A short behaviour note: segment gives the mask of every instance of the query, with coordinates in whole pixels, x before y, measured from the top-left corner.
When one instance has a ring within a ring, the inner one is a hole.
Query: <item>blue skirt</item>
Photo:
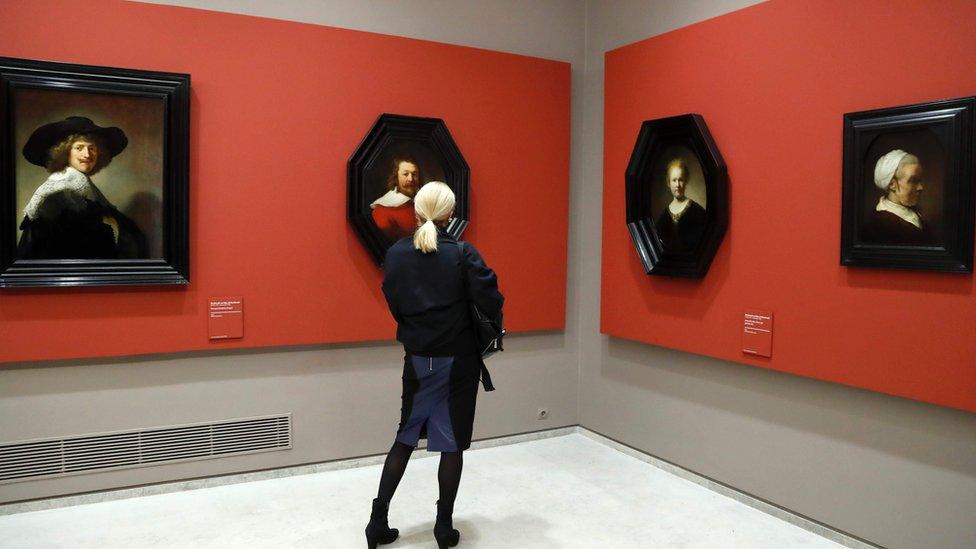
[[[478,355],[436,357],[416,355],[408,352],[404,360],[401,418],[396,437],[396,441],[415,447],[421,437],[428,440],[428,451],[453,452],[470,448],[481,364]]]

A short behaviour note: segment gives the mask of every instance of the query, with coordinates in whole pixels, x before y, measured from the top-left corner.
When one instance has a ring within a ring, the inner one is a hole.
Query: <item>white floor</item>
[[[835,543],[670,474],[578,434],[466,452],[454,526],[461,531],[461,547],[500,548],[524,547],[689,548],[731,548],[842,547]],[[4,516],[0,516],[0,545],[4,548],[64,548],[295,547],[340,548],[365,546],[363,532],[380,473],[380,465]],[[435,548],[431,532],[435,511],[437,458],[413,459],[391,505],[390,522],[402,535],[390,548]]]

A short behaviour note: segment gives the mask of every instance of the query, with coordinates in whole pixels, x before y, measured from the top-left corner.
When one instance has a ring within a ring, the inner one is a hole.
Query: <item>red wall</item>
[[[376,34],[182,8],[102,0],[87,1],[82,9],[70,2],[25,0],[3,2],[0,33],[1,56],[187,73],[191,74],[191,285],[181,288],[61,289],[0,292],[0,362],[168,352],[231,347],[250,347],[392,339],[395,329],[380,292],[381,274],[346,222],[345,162],[382,112],[443,118],[471,169],[471,225],[465,235],[498,272],[510,331],[554,330],[564,327],[567,242],[570,68],[566,63]],[[207,339],[207,300],[213,296],[244,296],[245,339],[212,344]]]
[[[615,50],[606,54],[605,101],[604,229],[601,330],[606,334],[976,412],[976,302],[971,275],[846,268],[839,265],[841,197],[842,117],[844,113],[976,94],[975,1],[807,0],[774,0]],[[689,112],[702,113],[730,169],[730,227],[706,278],[697,281],[645,276],[625,228],[624,174],[641,121]],[[741,353],[742,314],[747,307],[774,311],[773,358],[752,358]]]

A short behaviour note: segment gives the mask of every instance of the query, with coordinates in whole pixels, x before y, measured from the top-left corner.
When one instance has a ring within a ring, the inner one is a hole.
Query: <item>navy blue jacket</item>
[[[471,325],[469,298],[487,315],[495,318],[501,311],[504,299],[498,290],[496,274],[485,263],[476,249],[466,242],[460,242],[443,231],[438,232],[438,251],[426,254],[414,248],[412,237],[402,238],[385,253],[383,291],[392,314],[398,324],[397,338],[410,353],[425,356],[451,356],[478,352]]]

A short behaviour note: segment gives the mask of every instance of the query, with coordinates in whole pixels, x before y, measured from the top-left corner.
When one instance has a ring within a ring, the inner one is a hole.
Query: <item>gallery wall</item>
[[[392,341],[392,323],[379,342],[294,345],[241,349],[219,344],[202,350],[135,356],[13,362],[0,366],[0,441],[4,442],[287,413],[292,414],[294,446],[289,450],[0,485],[0,502],[17,501],[379,454],[387,451],[399,416],[402,348]],[[354,0],[284,0],[273,3],[200,0],[178,2],[188,7],[226,10],[302,21],[273,21],[168,7],[144,6],[176,14],[156,19],[137,41],[120,25],[120,32],[131,39],[123,46],[145,49],[143,58],[113,50],[123,66],[144,66],[139,60],[171,45],[171,33],[181,34],[198,17],[253,19],[248,25],[295,28],[300,37],[334,32],[314,25],[340,25],[363,30],[507,52],[511,55],[424,43],[425,47],[444,48],[445,55],[485,55],[502,59],[539,56],[581,66],[582,43],[570,29],[583,29],[583,6],[574,0],[545,0],[512,19],[519,0],[460,3],[445,11],[441,0],[416,0],[400,3]],[[478,440],[577,424],[577,351],[574,292],[566,291],[565,302],[574,313],[566,318],[566,331],[522,332],[509,337],[505,352],[490,362],[497,391],[480,395],[474,435]],[[81,322],[124,312],[140,327],[167,316],[171,311],[118,309],[119,303],[104,292],[90,292],[115,309],[53,311],[47,321],[30,320],[35,328],[44,328],[45,345],[57,343],[75,314]],[[6,2],[1,25],[33,24],[40,4]],[[38,35],[0,41],[0,55],[28,55],[27,48],[54,48]],[[92,16],[119,22],[115,10],[141,9],[140,5],[96,3]],[[109,64],[101,54],[88,56],[66,45],[58,59]],[[445,119],[463,151],[495,146],[475,130],[474,144],[463,144],[454,123]],[[505,166],[475,167],[471,157],[473,206],[481,199],[478,172],[495,172]],[[116,325],[93,336],[93,345],[127,337]],[[496,265],[489,241],[475,228],[470,237]],[[337,244],[365,257],[353,235],[342,233]],[[344,199],[331,198],[319,208],[335,208],[344,230]],[[206,124],[219,113],[209,109],[196,115],[194,123]],[[250,37],[246,50],[279,46]],[[308,315],[296,321],[326,329],[318,316]],[[191,182],[201,194],[217,174]],[[372,86],[347,90],[352,97],[364,100]],[[533,216],[511,226],[522,235],[524,223],[550,222]],[[368,285],[376,267],[366,262],[361,285]],[[197,318],[193,338],[206,336],[206,322]],[[219,50],[224,31],[218,29],[207,45]],[[183,64],[210,51],[205,47],[179,59]],[[315,57],[317,40],[309,40],[303,58]],[[506,281],[528,273],[502,274],[502,289],[510,296]],[[553,276],[545,291],[556,291],[563,275]],[[344,176],[345,151],[339,158],[337,185]],[[333,239],[316,237],[316,246],[334,246]],[[7,313],[7,293],[0,295],[0,314]],[[534,147],[535,134],[519,145],[520,150]],[[0,335],[14,321],[0,316]],[[266,173],[260,180],[292,185]],[[540,406],[550,410],[545,420],[536,419]],[[507,167],[497,181],[514,181]],[[200,94],[196,94],[193,108],[204,111]],[[148,68],[177,71],[175,64]],[[247,184],[247,191],[259,192],[261,184]],[[139,300],[143,290],[124,290]],[[25,292],[52,301],[45,292]],[[521,154],[515,154],[506,163],[521,162]],[[202,197],[194,197],[193,209],[201,206]],[[545,66],[566,64],[527,60]],[[207,296],[202,294],[195,307],[202,307]],[[462,88],[467,84],[455,80],[449,85]],[[362,35],[383,41],[393,37]],[[4,340],[0,355],[11,349]],[[555,81],[569,77],[559,70]],[[327,307],[320,315],[338,314]],[[550,251],[540,259],[552,263]],[[532,266],[532,277],[544,271]],[[374,121],[370,114],[362,132]],[[278,135],[263,133],[274,143]],[[518,242],[532,250],[533,242]],[[518,123],[510,130],[518,137]],[[317,185],[331,184],[317,177]]]
[[[4,291],[0,320],[0,362],[126,355],[213,349],[207,338],[207,300],[214,297],[241,296],[244,302],[245,338],[218,344],[226,348],[391,340],[395,329],[380,292],[381,272],[364,251],[346,219],[346,162],[377,118],[383,112],[443,118],[470,167],[470,225],[464,237],[475,244],[498,273],[509,304],[505,314],[512,333],[563,329],[565,313],[569,148],[570,68],[567,63],[391,36],[213,12],[104,0],[85,6],[86,48],[60,41],[38,39],[64,9],[63,1],[5,3],[0,32],[5,36],[0,56],[187,73],[191,74],[190,226],[190,286]]]
[[[600,334],[600,317],[584,312],[600,310],[603,187],[596,184],[581,187],[572,197],[585,205],[579,245],[580,348],[580,425],[811,519],[887,548],[976,546],[976,526],[970,518],[976,513],[976,414],[754,366],[740,362]],[[586,65],[582,94],[584,130],[576,140],[583,160],[583,180],[603,181],[604,107],[604,55],[609,51],[690,25],[712,25],[727,17],[744,17],[767,6],[752,0],[621,0],[613,3],[587,2]],[[858,39],[849,31],[850,19],[834,2],[796,0],[792,3],[810,7],[801,24],[832,29],[815,40],[803,34],[811,47],[827,39],[842,43]],[[829,184],[838,200],[816,232],[829,231],[838,236],[828,238],[832,263],[839,257],[840,116],[830,116],[831,132],[836,131],[838,160]],[[805,77],[811,88],[796,109],[830,87],[830,67],[845,60],[824,57],[825,70]],[[884,28],[891,15],[917,8],[917,2],[891,2],[878,9],[867,9],[862,18]],[[769,20],[770,30],[742,24],[734,39],[749,42],[798,23],[796,19]],[[709,98],[720,96],[724,86],[737,86],[735,74],[709,84]],[[627,239],[617,255],[618,261],[640,266]],[[851,357],[840,355],[823,360],[839,368],[858,367]],[[933,12],[958,9],[959,2],[921,2]],[[893,288],[892,293],[925,296],[925,288]],[[750,236],[730,230],[723,247]],[[943,32],[924,28],[919,43]],[[733,175],[732,189],[752,184]],[[623,214],[608,222],[625,231]],[[652,284],[642,272],[633,275],[642,284]],[[727,58],[726,63],[745,63],[749,58]],[[883,61],[888,66],[900,65],[896,57]],[[711,330],[701,337],[726,337]],[[743,203],[734,199],[732,216]],[[918,367],[925,371],[932,363],[927,360]],[[725,329],[736,331],[740,325],[730,323]],[[798,299],[804,288],[797,278]],[[636,124],[627,140],[636,139]]]
[[[967,547],[976,545],[976,531],[971,520],[976,511],[976,414],[600,334],[603,125],[603,64],[606,51],[757,3],[753,0],[648,0],[586,1],[560,0],[451,1],[449,10],[443,0],[344,0],[253,2],[246,0],[174,0],[170,3],[342,26],[571,61],[573,66],[572,142],[566,331],[515,336],[491,366],[498,391],[479,397],[475,437],[483,438],[575,423],[829,525],[889,547]],[[392,343],[344,344],[253,350],[223,350],[130,358],[112,358],[12,364],[0,369],[0,440],[13,440],[293,411],[295,420],[294,450],[0,486],[0,502],[260,469],[382,452],[389,447],[390,428],[398,413],[400,350]],[[535,411],[548,405],[551,419],[537,422]],[[834,21],[828,5],[816,16]]]
[[[976,7],[972,2],[946,2],[936,11],[926,2],[855,2],[772,2],[607,52],[603,231],[602,332],[615,336],[976,412],[976,337],[976,300],[972,275],[841,267],[839,263],[842,138],[842,114],[976,94],[976,74],[958,68],[976,60],[976,45],[969,36]],[[624,174],[641,121],[686,113],[701,113],[729,167],[730,227],[707,276],[702,281],[645,276],[631,243],[624,218]],[[742,354],[742,315],[747,308],[773,312],[773,347],[771,360]],[[924,28],[925,40],[901,39]]]

